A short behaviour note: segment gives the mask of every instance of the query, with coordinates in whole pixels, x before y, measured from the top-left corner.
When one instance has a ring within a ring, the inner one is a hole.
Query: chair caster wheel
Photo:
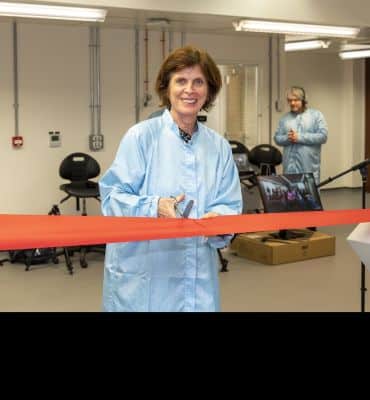
[[[228,263],[227,259],[226,261],[225,259],[222,263],[222,269],[221,267],[220,272],[228,272],[228,267],[227,269]]]

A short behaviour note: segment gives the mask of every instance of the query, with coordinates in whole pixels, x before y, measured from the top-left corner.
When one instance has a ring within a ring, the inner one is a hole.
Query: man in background
[[[320,111],[311,108],[307,108],[307,102],[305,90],[301,87],[293,86],[287,91],[287,100],[291,110],[280,119],[277,131],[275,132],[274,139],[276,144],[283,147],[283,174],[296,173],[313,173],[317,186],[320,181],[321,145],[326,143],[328,133],[327,124],[323,115]]]

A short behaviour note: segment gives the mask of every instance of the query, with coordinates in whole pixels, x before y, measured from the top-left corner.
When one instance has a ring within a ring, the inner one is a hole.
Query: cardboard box
[[[335,236],[316,231],[300,230],[306,232],[309,237],[286,240],[275,239],[270,236],[271,232],[262,232],[243,234],[239,234],[234,240],[231,245],[231,249],[239,256],[262,263],[271,265],[294,262],[320,257],[335,255]]]

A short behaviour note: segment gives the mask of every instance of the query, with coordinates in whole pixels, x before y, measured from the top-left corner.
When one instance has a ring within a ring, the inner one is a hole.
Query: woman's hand
[[[219,216],[220,214],[213,212],[209,212],[205,214],[201,217],[201,219],[205,219]]]
[[[158,204],[158,217],[176,218],[177,217],[175,209],[175,205],[179,203],[185,199],[185,194],[180,195],[173,198],[160,198]]]

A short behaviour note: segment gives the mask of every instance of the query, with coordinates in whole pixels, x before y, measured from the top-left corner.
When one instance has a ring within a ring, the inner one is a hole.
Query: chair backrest
[[[242,143],[234,140],[229,140],[229,143],[231,147],[233,155],[234,160],[239,171],[244,171],[249,169],[249,151],[246,146]]]
[[[97,177],[100,173],[100,167],[98,163],[94,158],[89,155],[84,153],[77,152],[69,155],[63,160],[59,168],[59,174],[62,178],[67,179],[73,182],[80,181],[80,182],[89,180],[89,179]]]
[[[251,149],[249,153],[249,161],[250,163],[259,167],[261,175],[266,175],[275,174],[277,165],[281,164],[282,160],[282,155],[279,149],[269,144],[260,144]]]

